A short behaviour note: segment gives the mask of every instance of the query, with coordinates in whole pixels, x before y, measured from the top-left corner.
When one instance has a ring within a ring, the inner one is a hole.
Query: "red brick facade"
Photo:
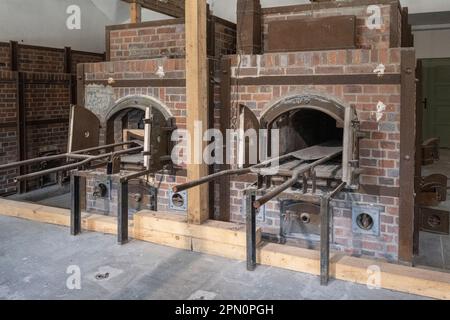
[[[368,5],[350,6],[346,6],[339,8],[320,9],[316,10],[315,9],[300,11],[293,10],[289,13],[285,8],[279,11],[268,9],[263,9],[262,21],[263,29],[263,39],[265,48],[267,49],[267,43],[268,23],[273,21],[288,20],[295,20],[310,17],[325,17],[351,15],[356,16],[356,21],[357,27],[356,31],[357,35],[356,42],[358,48],[371,49],[385,49],[391,47],[400,47],[400,39],[396,37],[396,43],[391,43],[391,33],[401,31],[401,15],[399,10],[392,12],[392,5],[378,5],[375,0],[374,4],[378,6],[381,10],[381,28],[372,30],[367,27],[366,22],[371,13],[368,9]],[[394,22],[398,22],[396,30],[390,30],[395,27]],[[394,20],[392,15],[398,15]]]
[[[65,73],[65,49],[58,49],[18,44],[17,49],[17,61],[18,71],[11,71],[11,47],[9,43],[0,43],[0,121],[1,125],[0,132],[0,163],[19,161],[17,124],[18,98],[19,89],[18,84],[18,73],[23,73],[23,106],[26,122],[26,145],[24,158],[38,157],[40,153],[52,149],[62,152],[66,151],[67,142],[69,109],[72,97],[70,86],[72,79],[70,74]],[[87,62],[102,61],[104,55],[77,51],[72,51],[71,70],[76,72],[76,64],[80,62]],[[0,173],[0,194],[13,192],[16,188],[13,178],[15,170]],[[28,186],[33,187],[37,184],[32,180]]]
[[[401,26],[392,23],[399,20],[400,11],[396,5],[380,5],[382,16],[382,24],[380,29],[370,30],[365,24],[368,16],[367,5],[348,7],[311,10],[297,10],[293,7],[262,9],[262,22],[264,45],[267,49],[267,25],[270,21],[298,19],[305,17],[324,17],[340,15],[355,15],[357,19],[357,49],[277,53],[267,53],[260,55],[231,56],[231,73],[233,78],[257,79],[264,77],[264,84],[250,85],[239,83],[231,86],[231,100],[241,105],[247,106],[258,118],[278,100],[288,96],[313,94],[339,101],[344,105],[354,107],[360,124],[360,130],[366,137],[359,142],[359,163],[361,171],[357,184],[398,190],[400,161],[401,50],[399,42]],[[331,204],[333,215],[331,241],[333,249],[352,254],[397,260],[398,256],[399,228],[399,198],[395,196],[367,194],[356,188],[353,192],[343,192]],[[313,80],[308,85],[282,84],[276,81],[271,84],[270,76],[301,77],[313,76],[317,77],[360,76],[374,77],[374,72],[381,63],[385,66],[385,77],[396,76],[399,81],[386,84],[363,84],[356,81],[343,84],[336,84],[316,85]],[[352,230],[352,208],[355,204],[378,208],[380,212],[379,235],[355,234]],[[231,221],[245,222],[244,202],[245,198],[243,190],[256,180],[250,176],[231,179]],[[280,231],[280,202],[275,199],[266,204],[265,217],[258,220],[264,232],[277,236]],[[378,107],[380,101],[386,107],[380,111]]]
[[[115,26],[107,27],[107,32],[109,47],[109,53],[110,61],[137,60],[162,57],[177,58],[183,58],[185,55],[185,32],[184,19],[172,19],[168,20],[140,23],[135,25]],[[211,55],[218,56],[235,53],[236,47],[236,26],[232,23],[213,16],[210,25],[214,25],[210,30],[214,32],[214,52],[210,52]]]
[[[185,28],[183,19],[172,19],[163,21],[147,22],[139,24],[107,27],[106,31],[110,62],[102,63],[85,64],[85,81],[86,107],[98,115],[105,128],[108,120],[104,115],[109,115],[119,100],[135,96],[145,96],[153,98],[173,116],[175,128],[182,129],[186,128],[186,89],[184,83],[186,77],[185,70]],[[209,54],[218,58],[226,54],[234,54],[236,50],[236,26],[232,23],[216,17],[212,17],[208,28],[210,37],[213,30],[215,36],[213,47],[209,44]],[[155,180],[158,190],[158,210],[169,211],[169,191],[173,185],[185,182],[186,178],[181,175],[176,176],[169,174],[157,174]],[[135,83],[131,86],[121,86],[119,81],[144,81],[146,80],[165,81],[165,85],[139,85]],[[214,69],[212,73],[220,76],[219,63],[214,63]],[[156,73],[161,66],[165,74],[161,77]],[[106,85],[108,79],[118,83]],[[92,211],[100,210],[92,203]],[[174,86],[169,83],[178,80],[178,85]],[[217,84],[214,91],[220,91]],[[104,143],[105,132],[101,135]]]

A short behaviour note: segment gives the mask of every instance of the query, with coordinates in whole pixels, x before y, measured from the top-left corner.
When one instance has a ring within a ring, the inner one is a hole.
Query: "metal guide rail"
[[[80,169],[89,168],[94,161],[102,161],[107,168],[107,175],[119,184],[118,209],[118,243],[123,244],[128,241],[128,181],[150,174],[151,170],[146,170],[126,175],[117,174],[114,168],[114,164],[121,160],[121,156],[141,153],[144,149],[140,142],[136,141],[129,141],[85,149],[68,153],[37,158],[1,165],[0,170],[8,169],[56,159],[66,159],[67,162],[75,161],[75,162],[49,169],[35,172],[20,176],[15,178],[16,182],[39,177],[52,173],[68,171],[72,171],[70,180],[71,194],[71,221],[70,226],[72,235],[78,235],[81,231],[81,221],[80,188],[81,178],[83,171],[79,171]],[[118,151],[107,152],[99,154],[89,154],[115,149],[113,148],[126,146],[129,148]]]
[[[68,171],[90,165],[92,162],[100,160],[106,160],[107,162],[111,162],[115,159],[119,158],[124,155],[142,152],[144,148],[138,141],[130,141],[128,142],[124,142],[95,147],[62,154],[35,158],[3,165],[0,165],[0,171],[3,170],[25,166],[46,161],[62,159],[66,159],[67,162],[76,160],[76,162],[53,168],[39,171],[15,177],[15,182],[24,181],[53,173],[59,172]],[[130,148],[118,151],[94,155],[89,153],[109,150],[123,146],[133,146]]]
[[[258,179],[257,186],[253,186],[245,191],[246,197],[247,261],[247,268],[250,272],[256,268],[256,210],[288,189],[293,186],[301,180],[303,184],[303,192],[306,193],[308,186],[308,180],[312,178],[312,189],[314,194],[316,191],[316,174],[315,169],[319,166],[328,162],[340,156],[344,150],[338,142],[331,141],[325,143],[295,151],[282,156],[265,161],[247,168],[243,168],[227,170],[209,175],[197,180],[189,182],[173,187],[173,192],[180,192],[212,181],[224,176],[243,175],[250,173],[254,173],[258,175]],[[329,258],[330,254],[329,245],[330,222],[329,205],[330,201],[334,196],[345,188],[346,183],[342,181],[336,188],[329,192],[324,192],[320,197],[321,223],[320,246],[320,262],[321,284],[327,285],[329,277]],[[278,176],[289,177],[286,181],[280,185],[273,188],[269,188],[266,182],[266,188],[261,188],[266,177]],[[256,194],[263,194],[260,198],[256,199]],[[272,165],[277,162],[277,166]]]

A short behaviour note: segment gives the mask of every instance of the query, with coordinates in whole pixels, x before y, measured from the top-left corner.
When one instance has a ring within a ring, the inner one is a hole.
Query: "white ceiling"
[[[14,40],[30,44],[58,47],[70,46],[74,49],[98,52],[104,52],[104,29],[105,25],[121,24],[129,21],[129,8],[127,3],[117,0],[0,0],[0,41]],[[445,11],[450,11],[450,0],[401,0],[402,4],[409,7],[410,13],[419,13]],[[215,14],[228,20],[235,21],[236,11],[236,0],[208,0]],[[65,25],[67,17],[66,10],[69,5],[78,5],[81,9],[82,30],[68,30]],[[264,7],[309,3],[309,0],[261,0]],[[144,9],[143,16],[144,21],[164,19],[168,17]],[[427,19],[431,19],[428,14]]]
[[[422,13],[429,12],[450,11],[450,0],[401,0],[401,4],[408,7],[410,13]],[[215,14],[221,17],[225,18],[229,20],[235,20],[236,13],[236,0],[207,0],[211,5],[214,10],[215,8]],[[289,5],[298,4],[306,4],[311,2],[308,0],[261,0],[262,7],[268,7]]]

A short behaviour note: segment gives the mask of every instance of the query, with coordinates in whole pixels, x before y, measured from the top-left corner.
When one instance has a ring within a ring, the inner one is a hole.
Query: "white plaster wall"
[[[450,29],[445,30],[414,31],[416,54],[417,58],[421,59],[424,58],[450,58]]]
[[[129,21],[128,5],[121,0],[0,0],[0,41],[16,40],[25,42],[23,43],[57,47],[71,46],[73,49],[97,52],[105,52],[104,27],[107,25],[125,23]],[[442,11],[450,11],[450,0],[402,0],[402,4],[409,6],[411,13]],[[231,21],[236,21],[236,0],[208,0],[215,14]],[[81,7],[81,30],[68,30],[65,24],[67,17],[66,10],[68,6],[74,4]],[[262,0],[262,5],[266,7],[308,3],[310,0]],[[144,9],[143,16],[144,21],[164,19],[168,17]],[[426,48],[427,43],[423,43],[419,35],[420,48]],[[436,53],[447,48],[438,48]],[[436,33],[433,37],[442,37]],[[424,40],[428,40],[424,35]]]
[[[105,26],[129,22],[129,12],[128,5],[122,1],[110,0],[0,0],[0,42],[13,40],[29,44],[56,47],[70,46],[75,50],[81,50],[101,53],[105,51]],[[66,26],[66,21],[69,15],[65,12],[70,5],[78,5],[81,10],[81,30],[69,30]],[[144,9],[143,20],[154,20],[163,19],[167,17]]]

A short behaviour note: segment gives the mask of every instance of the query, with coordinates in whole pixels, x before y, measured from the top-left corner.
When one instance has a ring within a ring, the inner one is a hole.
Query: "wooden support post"
[[[72,73],[72,51],[70,47],[65,47],[64,50],[64,73],[68,73],[68,74]]]
[[[27,127],[26,124],[25,89],[25,75],[21,72],[17,72],[17,81],[16,86],[17,90],[16,97],[16,106],[17,128],[18,155],[19,161],[27,160],[27,140],[26,131]],[[18,184],[18,193],[26,193],[26,181],[20,181]],[[23,175],[27,173],[27,167],[22,165],[19,169],[19,174]]]
[[[18,60],[18,42],[16,41],[10,41],[10,67],[11,71],[19,71]]]
[[[130,17],[131,23],[140,23],[141,21],[141,4],[136,2],[132,2],[131,4],[130,2]]]
[[[221,99],[220,122],[220,129],[225,140],[227,136],[227,129],[230,129],[231,93],[231,62],[229,58],[223,58],[221,62],[221,82],[220,86],[221,90]],[[230,176],[224,176],[219,179],[220,201],[220,210],[218,220],[225,221],[230,221],[230,187],[231,181]],[[224,150],[223,158],[225,163],[221,167],[221,172],[230,169],[230,165],[226,163],[226,150]]]
[[[207,62],[206,15],[206,0],[192,0],[186,3],[185,17],[186,25],[186,72],[187,128],[190,134],[191,157],[188,161],[187,170],[187,176],[189,181],[196,180],[208,174],[208,167],[200,156],[203,151],[204,143],[197,145],[194,135],[196,122],[201,127],[197,130],[202,136],[207,128],[208,122],[208,101],[207,97],[208,85],[208,66]],[[208,183],[200,186],[193,188],[188,191],[188,222],[194,224],[201,224],[209,218],[209,208]]]
[[[260,0],[238,0],[237,5],[237,51],[241,54],[262,54],[262,42],[261,7]]]
[[[77,83],[77,96],[76,101],[77,105],[82,106],[86,105],[85,104],[85,79],[84,64],[78,64],[77,67],[77,79],[76,77]]]
[[[413,254],[414,214],[414,203],[415,205],[414,190],[415,160],[415,138],[416,134],[415,121],[416,114],[415,110],[416,106],[416,77],[415,72],[416,62],[414,49],[407,49],[401,50],[401,99],[400,122],[400,189],[399,222],[399,259],[404,262],[412,263]]]
[[[215,84],[214,82],[215,60],[211,59],[208,59],[208,75],[209,73],[208,82],[208,129],[215,129],[215,109],[214,96]],[[215,189],[216,181],[211,181],[209,184],[209,205],[210,211],[209,218],[213,220],[215,219],[215,209],[214,211],[215,203]],[[211,164],[208,168],[208,174],[213,174],[215,170],[215,165]]]

